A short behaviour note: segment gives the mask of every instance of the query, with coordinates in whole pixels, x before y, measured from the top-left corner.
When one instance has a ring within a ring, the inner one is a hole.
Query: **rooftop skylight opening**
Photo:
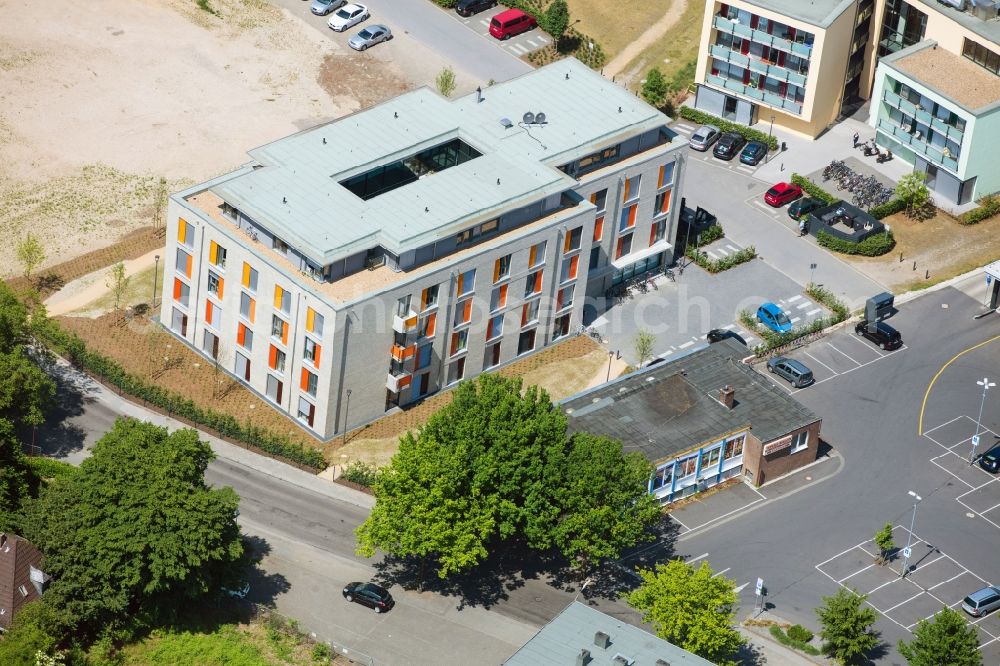
[[[460,139],[456,138],[445,143],[434,146],[410,157],[377,167],[342,181],[340,184],[362,199],[368,200],[413,182],[420,178],[439,172],[481,156],[479,152]]]

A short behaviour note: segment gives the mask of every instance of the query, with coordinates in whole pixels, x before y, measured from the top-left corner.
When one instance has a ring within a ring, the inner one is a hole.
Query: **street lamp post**
[[[152,308],[155,309],[156,305],[157,280],[158,278],[158,262],[160,257],[158,254],[154,256],[155,263],[154,264],[154,275],[152,289]]]
[[[346,445],[347,441],[348,426],[347,426],[349,414],[349,404],[352,390],[347,388],[346,393],[345,416],[344,423],[343,444]]]
[[[905,577],[908,570],[908,562],[911,551],[910,551],[915,520],[917,504],[923,499],[913,491],[908,491],[909,495],[914,498],[913,509],[910,529],[908,534],[907,545],[903,552],[904,552],[904,563],[901,574],[901,578]]]
[[[608,352],[609,358],[609,362],[606,380],[606,384],[610,379],[610,375],[612,363],[614,356],[614,352],[610,350]]]
[[[776,117],[772,114],[770,117],[770,121],[768,139],[768,152],[770,152],[770,142],[772,137],[773,129],[773,124]]]
[[[981,433],[981,419],[985,402],[986,393],[988,389],[996,386],[996,382],[990,382],[985,376],[982,381],[977,381],[977,385],[982,386],[982,396],[980,409],[976,424],[976,433],[972,440],[972,448],[969,460],[970,464],[974,462],[976,449],[978,444]]]

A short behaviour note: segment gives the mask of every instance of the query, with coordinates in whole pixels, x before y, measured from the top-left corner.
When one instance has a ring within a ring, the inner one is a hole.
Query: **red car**
[[[764,196],[764,201],[772,207],[780,207],[802,196],[802,190],[800,186],[784,182],[780,182],[768,190]]]
[[[533,29],[537,26],[537,21],[534,17],[518,9],[509,9],[493,17],[489,26],[489,33],[497,39],[504,40],[521,33]]]

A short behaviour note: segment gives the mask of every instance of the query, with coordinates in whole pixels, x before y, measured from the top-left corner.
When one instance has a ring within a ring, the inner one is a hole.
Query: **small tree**
[[[119,309],[121,301],[127,291],[130,280],[126,275],[125,267],[123,262],[118,262],[110,268],[106,281],[106,285],[112,293],[114,297],[114,303],[115,311]]]
[[[450,97],[456,89],[456,76],[454,70],[449,66],[441,70],[441,71],[436,78],[436,85],[439,92],[446,97]]]
[[[551,35],[557,41],[561,38],[568,28],[570,18],[568,6],[566,0],[554,0],[546,9],[542,23],[543,29]]]
[[[978,649],[979,643],[976,629],[967,623],[964,617],[957,611],[945,607],[930,621],[923,619],[919,621],[914,632],[914,639],[908,643],[899,640],[898,650],[911,666],[938,666],[945,664],[952,666],[982,666],[982,656]]]
[[[168,190],[166,178],[160,177],[154,191],[154,198],[153,207],[154,215],[153,224],[154,228],[158,228],[163,220],[167,209],[168,197]]]
[[[33,234],[29,232],[20,243],[16,246],[16,253],[18,260],[22,265],[24,269],[24,277],[29,280],[32,272],[45,261],[46,257],[44,248],[38,238]]]
[[[874,542],[879,550],[879,554],[876,558],[876,563],[880,565],[885,564],[889,558],[889,554],[894,548],[893,531],[891,523],[886,523],[874,536]]]
[[[839,663],[846,665],[853,663],[878,645],[880,641],[879,636],[872,628],[877,618],[877,614],[873,609],[862,607],[868,596],[841,587],[836,595],[823,598],[824,606],[816,609],[817,616],[823,628],[820,635],[824,641],[823,651]]]
[[[640,368],[653,356],[653,349],[655,342],[655,336],[647,330],[643,329],[636,334],[633,340],[634,347]]]
[[[895,189],[895,196],[905,203],[908,216],[914,217],[928,205],[930,198],[929,191],[925,183],[925,174],[913,172],[901,177]]]
[[[657,107],[662,106],[669,91],[669,84],[666,78],[658,67],[653,67],[647,74],[641,90],[642,97],[650,104]]]

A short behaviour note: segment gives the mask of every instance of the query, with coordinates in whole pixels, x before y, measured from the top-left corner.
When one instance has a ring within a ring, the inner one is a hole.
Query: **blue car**
[[[788,316],[775,304],[770,302],[766,302],[759,307],[756,314],[758,320],[768,328],[777,333],[784,333],[792,330],[792,324]]]

